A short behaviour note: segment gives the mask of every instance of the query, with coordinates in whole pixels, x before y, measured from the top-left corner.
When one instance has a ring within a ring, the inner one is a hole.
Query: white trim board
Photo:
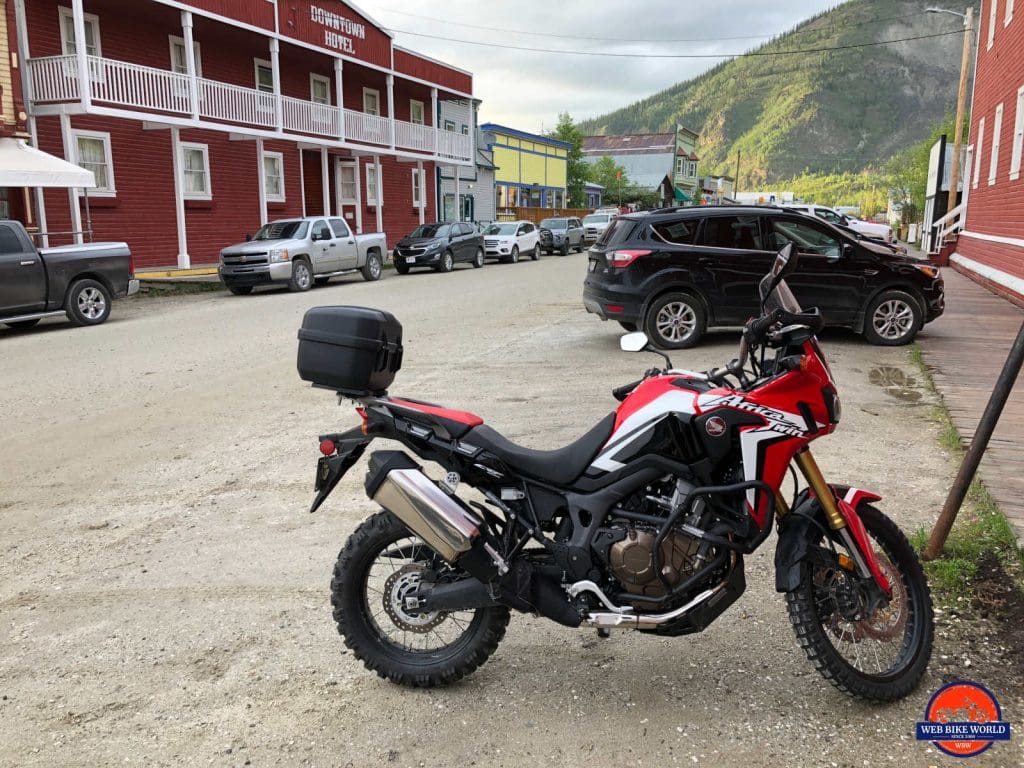
[[[980,240],[1009,245],[1017,247],[1024,248],[1024,239],[1006,237],[964,230],[959,235],[964,236]]]
[[[990,281],[1006,288],[1024,298],[1024,279],[961,255],[957,253],[950,255],[950,261]]]

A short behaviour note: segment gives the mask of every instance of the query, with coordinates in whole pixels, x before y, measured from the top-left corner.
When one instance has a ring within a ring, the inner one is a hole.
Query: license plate
[[[406,257],[405,261],[406,261],[407,264],[412,264],[416,262],[416,257]]]
[[[597,265],[597,261],[593,260],[590,260],[588,266],[588,271],[591,272],[595,272],[596,270]]]

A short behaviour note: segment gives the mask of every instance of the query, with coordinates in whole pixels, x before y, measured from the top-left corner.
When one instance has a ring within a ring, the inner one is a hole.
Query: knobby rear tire
[[[394,683],[411,687],[428,688],[450,684],[473,672],[493,654],[504,635],[510,618],[509,608],[500,606],[477,609],[467,631],[450,644],[433,651],[413,651],[401,648],[383,637],[375,625],[367,598],[366,583],[371,567],[382,552],[395,541],[410,535],[404,525],[390,513],[384,510],[365,520],[349,538],[338,558],[331,583],[331,599],[334,619],[346,645],[366,668]]]
[[[838,689],[851,696],[875,702],[886,702],[900,700],[916,688],[925,673],[932,651],[934,636],[934,617],[931,596],[923,569],[915,551],[898,526],[876,508],[862,503],[857,510],[872,542],[882,549],[902,579],[911,611],[907,621],[912,623],[909,636],[904,639],[905,649],[898,665],[883,674],[875,675],[858,670],[843,657],[830,640],[816,606],[812,565],[805,560],[801,565],[801,579],[798,587],[786,595],[788,613],[799,643],[817,670]]]

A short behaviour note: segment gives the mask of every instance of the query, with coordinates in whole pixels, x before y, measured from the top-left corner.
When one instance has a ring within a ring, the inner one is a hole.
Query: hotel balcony
[[[95,56],[85,57],[89,79],[89,95],[92,106],[136,113],[140,120],[160,121],[161,116],[181,125],[220,130],[249,130],[263,137],[313,141],[370,153],[396,154],[464,165],[473,161],[472,137],[413,123],[198,77],[194,80],[186,74]],[[27,61],[33,112],[44,115],[49,107],[82,102],[78,62],[75,55],[36,57]]]

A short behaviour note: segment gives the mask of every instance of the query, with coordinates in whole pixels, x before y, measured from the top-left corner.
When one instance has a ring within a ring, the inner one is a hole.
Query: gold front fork
[[[810,451],[806,449],[795,455],[794,460],[814,492],[825,513],[831,528],[838,531],[846,527],[846,523],[837,505],[834,497]]]

